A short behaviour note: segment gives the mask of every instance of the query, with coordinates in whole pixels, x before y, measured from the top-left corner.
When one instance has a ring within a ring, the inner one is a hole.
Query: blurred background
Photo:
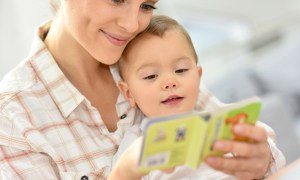
[[[229,103],[253,96],[260,96],[264,102],[260,120],[271,126],[277,134],[277,144],[286,157],[288,164],[300,157],[300,0],[211,0],[160,0],[156,13],[168,15],[178,20],[188,31],[192,38],[199,57],[199,62],[203,68],[203,77],[202,82],[223,102]],[[0,0],[0,80],[6,73],[28,55],[36,26],[53,16],[52,10],[49,6],[47,0]]]

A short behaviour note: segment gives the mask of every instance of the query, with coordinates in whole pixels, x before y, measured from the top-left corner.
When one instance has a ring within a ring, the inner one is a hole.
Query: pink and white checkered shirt
[[[109,132],[104,124],[98,111],[91,104],[70,82],[64,75],[43,42],[43,37],[47,33],[49,24],[40,27],[33,42],[32,54],[6,75],[0,84],[0,171],[3,179],[87,179],[106,179],[111,170],[112,157],[116,152],[124,133],[132,124],[142,120],[142,113],[132,108],[128,113],[129,105],[120,93],[116,105],[117,112],[120,117],[127,112],[127,117],[118,121],[118,129],[114,132]],[[207,91],[201,89],[198,106],[205,110],[218,107],[221,104]],[[276,169],[284,164],[284,158],[274,144],[270,144],[275,161],[272,165],[271,169]],[[120,79],[117,67],[112,66],[111,71],[116,82]],[[269,129],[270,138],[274,136],[274,132]]]

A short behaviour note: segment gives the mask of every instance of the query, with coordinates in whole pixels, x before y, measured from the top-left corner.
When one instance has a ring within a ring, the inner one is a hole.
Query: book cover
[[[232,125],[239,123],[245,123],[254,125],[258,118],[261,107],[261,102],[258,97],[254,97],[235,103],[226,105],[218,110],[211,112],[193,112],[170,116],[148,119],[144,126],[144,133],[142,146],[138,165],[141,171],[148,172],[153,170],[169,168],[185,164],[194,169],[198,167],[207,155],[223,155],[223,152],[212,151],[211,147],[214,141],[220,139],[233,139],[243,141],[249,141],[245,138],[236,136],[231,132]]]

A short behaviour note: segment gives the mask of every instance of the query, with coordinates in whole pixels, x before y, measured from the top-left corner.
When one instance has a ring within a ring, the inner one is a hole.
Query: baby
[[[197,65],[197,55],[190,37],[184,28],[174,20],[166,16],[159,15],[153,17],[148,28],[129,43],[126,48],[118,64],[120,73],[122,79],[119,83],[119,87],[124,96],[132,108],[139,108],[147,118],[142,119],[145,121],[149,118],[176,114],[190,112],[203,103],[206,100],[199,93],[199,89],[202,72],[202,67]],[[145,178],[154,179],[180,179],[184,178],[193,179],[233,179],[234,177],[212,168],[206,165],[206,163],[202,163],[198,169],[193,170],[185,166],[179,166],[171,173],[165,174],[160,171],[154,171],[148,174]],[[134,123],[132,127],[125,131],[124,137],[120,144],[118,151],[114,157],[113,164],[132,143],[136,139],[142,135],[140,123]],[[197,110],[211,110],[208,106]],[[269,151],[269,146],[265,145],[264,150]],[[246,158],[252,159],[257,158],[250,155]],[[249,162],[245,157],[244,161],[248,166]],[[239,161],[238,157],[235,157],[233,161]],[[236,172],[241,172],[238,168]],[[251,145],[255,150],[257,148]],[[223,172],[227,172],[225,168]]]

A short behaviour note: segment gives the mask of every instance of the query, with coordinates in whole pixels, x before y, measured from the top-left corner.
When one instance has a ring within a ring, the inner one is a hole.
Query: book
[[[226,105],[219,109],[212,112],[193,112],[176,115],[153,118],[148,119],[145,123],[143,129],[143,141],[138,163],[139,169],[143,172],[149,172],[153,170],[164,169],[182,165],[186,165],[195,170],[204,160],[207,155],[223,155],[223,152],[213,151],[212,146],[215,140],[226,139],[233,139],[243,141],[248,141],[250,140],[243,137],[239,137],[233,134],[231,129],[233,124],[244,123],[254,125],[259,117],[261,106],[261,100],[257,97],[253,97],[238,102]]]

